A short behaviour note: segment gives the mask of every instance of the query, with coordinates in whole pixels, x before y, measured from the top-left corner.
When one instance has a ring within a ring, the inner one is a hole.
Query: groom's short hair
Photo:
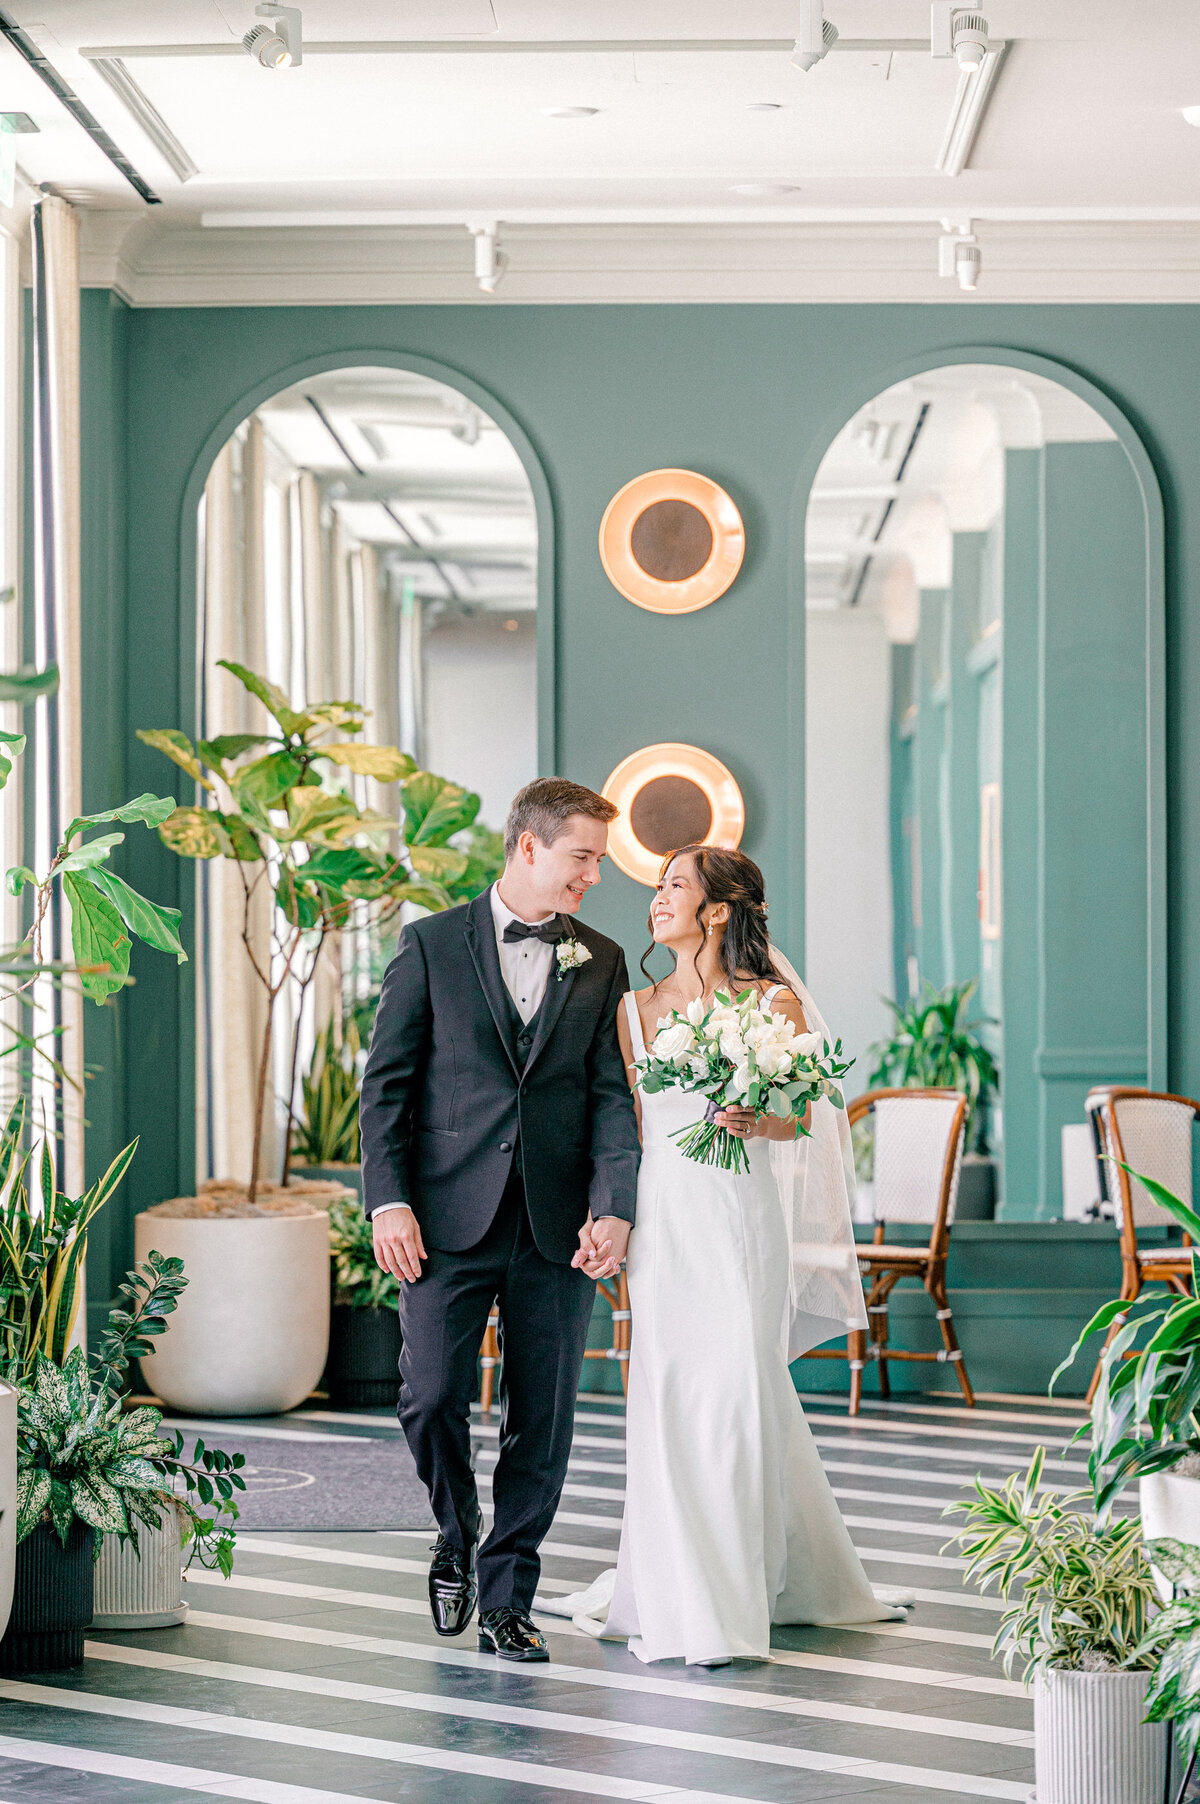
[[[552,845],[563,833],[571,816],[580,815],[608,824],[616,817],[619,811],[613,803],[590,789],[560,777],[537,778],[522,789],[514,799],[505,825],[504,846],[506,859],[513,857],[522,833],[531,832],[545,845]]]

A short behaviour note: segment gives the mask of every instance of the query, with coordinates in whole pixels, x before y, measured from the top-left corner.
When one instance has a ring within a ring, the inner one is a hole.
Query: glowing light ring
[[[609,827],[608,852],[619,869],[639,883],[654,887],[664,856],[642,845],[631,827],[631,811],[637,795],[649,783],[663,777],[681,777],[695,784],[704,794],[711,809],[712,823],[703,844],[738,847],[746,824],[743,796],[731,772],[713,755],[697,747],[681,743],[667,742],[646,747],[623,760],[611,773],[601,793],[621,811]]]
[[[697,473],[679,469],[663,469],[641,475],[624,486],[611,500],[600,523],[599,546],[601,561],[609,580],[626,599],[649,611],[676,615],[698,610],[714,602],[729,588],[739,571],[745,553],[745,530],[739,511],[730,496],[714,481]],[[680,501],[691,505],[704,516],[713,537],[708,559],[696,573],[679,581],[663,581],[648,573],[634,556],[631,541],[635,524],[648,507],[663,501]]]

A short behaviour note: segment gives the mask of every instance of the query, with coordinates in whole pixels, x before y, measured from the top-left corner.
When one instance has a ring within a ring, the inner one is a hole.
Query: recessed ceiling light
[[[579,119],[592,117],[599,113],[600,109],[596,107],[584,106],[569,106],[546,107],[542,109],[544,116],[553,118],[572,119]]]
[[[780,110],[782,110],[782,103],[766,102],[761,102],[749,103],[748,108],[751,112],[769,113]]]
[[[1181,108],[1183,119],[1192,127],[1200,127],[1200,105],[1192,105]]]
[[[800,192],[797,184],[759,182],[747,182],[732,185],[730,191],[743,196],[752,197],[774,197]]]

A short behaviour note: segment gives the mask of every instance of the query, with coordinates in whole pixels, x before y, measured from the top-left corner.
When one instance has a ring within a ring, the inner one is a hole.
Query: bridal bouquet
[[[826,1096],[838,1109],[844,1106],[838,1081],[851,1066],[841,1059],[841,1040],[831,1048],[822,1035],[797,1032],[786,1016],[764,1009],[752,989],[734,999],[718,991],[710,1005],[699,999],[662,1020],[645,1060],[638,1063],[636,1083],[647,1095],[676,1087],[708,1098],[705,1118],[673,1134],[686,1157],[736,1172],[750,1169],[743,1140],[717,1125],[715,1117],[723,1108],[738,1107],[796,1122],[798,1134],[809,1131],[800,1125],[809,1103]]]

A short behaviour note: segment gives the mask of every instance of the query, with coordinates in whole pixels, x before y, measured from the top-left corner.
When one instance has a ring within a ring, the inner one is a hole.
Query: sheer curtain
[[[46,870],[64,828],[82,811],[80,564],[80,312],[78,215],[57,196],[37,200],[33,210],[33,435],[35,656],[39,666],[55,660],[61,670],[58,692],[36,703],[34,753],[36,869]],[[62,1028],[60,1056],[72,1082],[62,1086],[60,1182],[71,1195],[84,1190],[83,999],[76,984],[57,989],[47,981],[35,987],[35,1032]],[[65,908],[56,903],[51,924],[53,956],[70,958],[69,920]],[[54,1086],[35,1075],[34,1102],[53,1120]]]

